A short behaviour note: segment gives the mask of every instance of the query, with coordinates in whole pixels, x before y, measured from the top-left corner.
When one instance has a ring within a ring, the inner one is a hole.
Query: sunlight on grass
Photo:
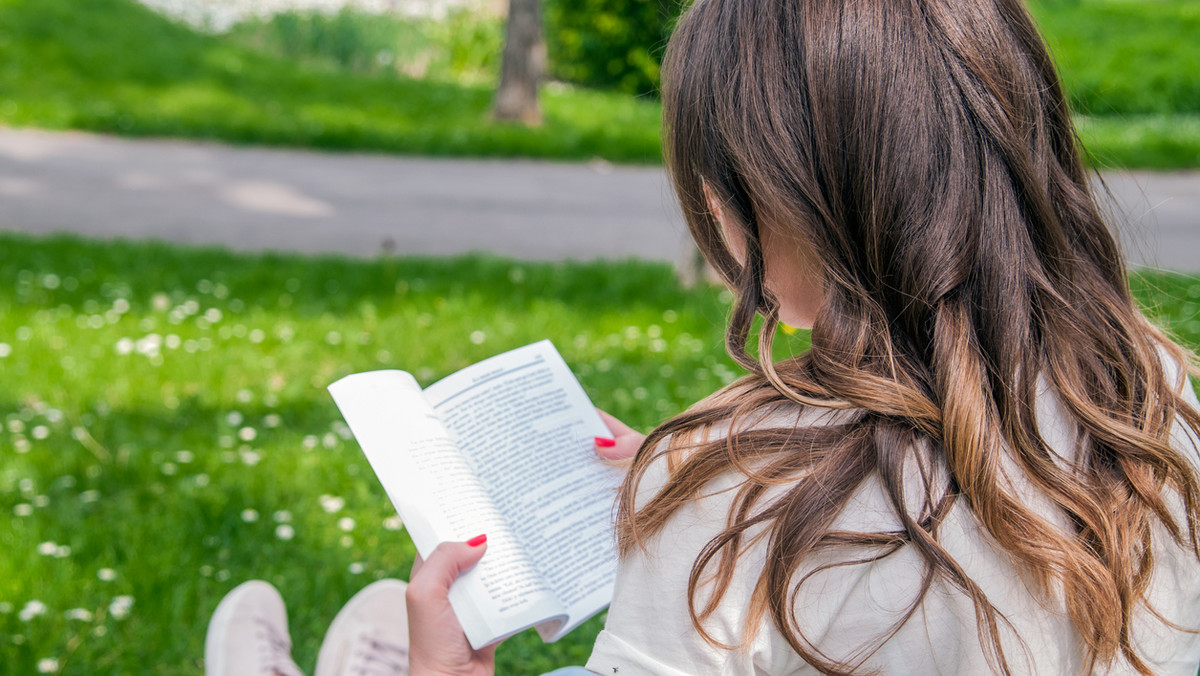
[[[1076,118],[1078,132],[1085,146],[1100,166],[1159,168],[1200,167],[1200,113],[1185,114],[1110,116],[1081,116]]]

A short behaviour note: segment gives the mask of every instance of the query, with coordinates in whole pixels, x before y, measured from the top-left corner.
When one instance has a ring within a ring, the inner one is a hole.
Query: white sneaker
[[[346,604],[332,622],[321,646],[314,676],[408,676],[408,625],[405,599],[406,583],[397,580],[385,579],[374,583],[363,589]]]
[[[219,604],[209,624],[205,645],[205,672],[207,676],[304,676],[302,672],[292,659],[285,604],[277,590],[268,583],[261,581],[249,581],[240,585],[227,594]]]

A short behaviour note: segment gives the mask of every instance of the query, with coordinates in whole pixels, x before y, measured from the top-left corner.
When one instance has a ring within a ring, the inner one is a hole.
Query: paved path
[[[449,254],[480,250],[523,259],[546,260],[638,257],[678,262],[686,249],[683,226],[665,176],[660,168],[519,161],[445,160],[232,147],[194,142],[133,140],[78,133],[58,133],[0,128],[0,227],[40,233],[67,231],[98,237],[156,238],[192,244],[219,244],[241,250],[274,249],[305,252],[340,252],[354,255],[399,254]],[[1200,271],[1200,172],[1176,174],[1110,173],[1105,178],[1118,200],[1116,221],[1132,262],[1189,271]]]

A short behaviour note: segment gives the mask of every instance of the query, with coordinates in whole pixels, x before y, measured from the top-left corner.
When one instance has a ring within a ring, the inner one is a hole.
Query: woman
[[[731,355],[752,374],[659,428],[642,445],[623,489],[617,528],[623,559],[616,598],[588,668],[605,673],[865,673],[1195,673],[1200,655],[1200,555],[1198,551],[1197,402],[1185,377],[1192,357],[1147,322],[1130,298],[1123,261],[1096,208],[1054,67],[1025,9],[1018,0],[701,0],[681,19],[664,64],[664,119],[668,162],[692,236],[738,297],[726,338]],[[770,343],[779,321],[812,327],[812,350],[798,358],[772,365]],[[427,589],[418,573],[410,590],[410,613],[422,615]],[[763,318],[755,356],[746,351],[755,316]]]

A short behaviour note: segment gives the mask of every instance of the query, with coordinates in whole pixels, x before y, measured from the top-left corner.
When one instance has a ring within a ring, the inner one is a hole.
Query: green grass
[[[465,84],[338,68],[320,60],[295,60],[246,46],[243,41],[202,34],[172,23],[129,0],[0,0],[0,124],[144,135],[181,136],[249,143],[423,154],[573,158],[603,157],[613,161],[636,162],[659,161],[658,104],[621,95],[549,86],[543,91],[544,126],[533,128],[490,122],[491,84]]]
[[[298,662],[310,668],[327,623],[350,595],[376,577],[407,577],[414,549],[404,533],[387,527],[392,508],[323,388],[351,371],[393,367],[408,369],[425,383],[497,352],[548,337],[554,341],[597,405],[646,430],[735,377],[735,368],[721,348],[727,296],[713,288],[683,291],[668,266],[634,262],[527,264],[493,258],[352,260],[329,257],[237,255],[220,250],[0,234],[0,515],[0,672],[26,675],[50,659],[66,674],[198,674],[205,626],[219,598],[240,581],[257,577],[276,583],[288,601]],[[1200,277],[1147,272],[1134,277],[1134,291],[1153,314],[1194,348],[1200,345]],[[508,641],[499,652],[499,674],[532,674],[585,660],[601,621],[596,618],[564,640],[547,647],[530,632]],[[803,332],[780,346],[781,354],[804,347]],[[22,620],[21,612],[37,601],[45,612]]]
[[[57,659],[64,673],[198,674],[205,626],[219,598],[241,580],[261,577],[276,584],[289,602],[298,661],[311,669],[324,628],[346,598],[377,576],[407,577],[414,549],[405,535],[382,526],[394,512],[323,388],[350,372],[389,367],[408,368],[425,383],[490,355],[546,337],[552,338],[597,404],[646,429],[733,378],[733,364],[722,354],[720,326],[727,308],[716,290],[688,293],[677,287],[670,266],[635,263],[534,265],[489,258],[360,261],[292,256],[240,256],[216,250],[190,250],[150,244],[101,244],[65,238],[38,239],[0,235],[0,479],[0,672],[34,674],[39,660]],[[518,637],[501,649],[500,673],[534,673],[585,660],[600,623],[595,620],[566,640],[544,647],[534,633]],[[108,610],[115,597],[132,596],[129,617],[120,620]],[[18,613],[34,600],[46,606],[45,614],[22,622]],[[38,553],[41,543],[68,546],[62,557]],[[322,495],[344,499],[344,508],[327,514]],[[275,530],[286,522],[295,538],[279,539]],[[97,578],[102,568],[116,571],[112,582]],[[356,522],[348,533],[338,527],[345,516]],[[75,610],[91,619],[69,619],[63,614]]]
[[[172,23],[129,0],[0,0],[0,124],[97,131],[142,136],[176,136],[246,143],[434,155],[513,156],[566,159],[600,157],[619,162],[660,162],[658,101],[556,85],[543,87],[544,126],[532,129],[489,121],[498,30],[493,24],[460,20],[447,26],[389,22],[347,14],[324,20],[290,15],[245,26],[224,37],[202,34]],[[1081,113],[1081,136],[1102,165],[1169,169],[1200,166],[1200,6],[1196,0],[1042,0],[1033,6],[1063,67],[1065,83]],[[382,68],[378,59],[385,51],[400,67]]]
[[[1032,0],[1031,8],[1050,45],[1074,110],[1080,115],[1080,136],[1101,165],[1155,168],[1200,167],[1200,37],[1200,3],[1196,0]]]
[[[1074,110],[1087,115],[1159,115],[1200,114],[1200,3],[1195,0],[1034,0],[1032,8],[1056,58]]]

